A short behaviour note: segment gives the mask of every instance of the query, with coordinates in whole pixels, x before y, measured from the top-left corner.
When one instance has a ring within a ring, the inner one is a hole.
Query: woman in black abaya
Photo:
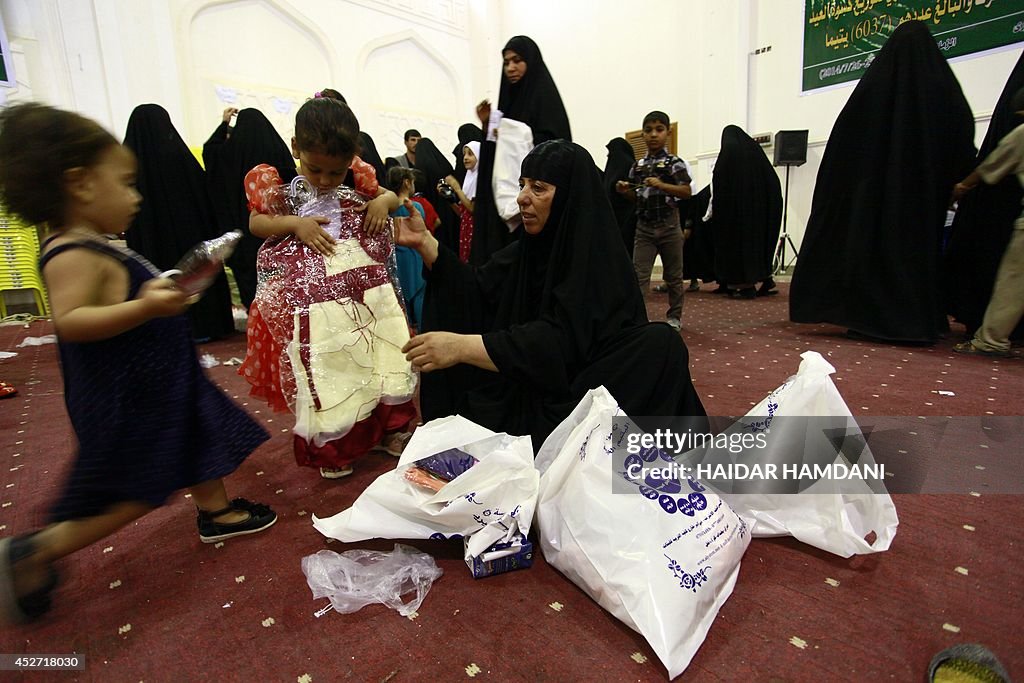
[[[868,337],[898,342],[933,343],[948,328],[940,278],[942,233],[953,185],[971,171],[974,158],[972,112],[953,73],[924,23],[912,20],[899,26],[891,35],[851,95],[835,123],[819,169],[811,211],[791,286],[790,317],[795,322],[836,324]]]
[[[499,90],[498,108],[504,117],[529,125],[534,145],[553,139],[571,140],[569,121],[558,90],[535,42],[527,36],[515,36],[508,41],[502,51],[503,59],[502,79]],[[485,264],[493,253],[514,241],[515,237],[497,211],[493,190],[493,177],[496,145],[492,135],[487,135],[481,146],[477,194],[474,203],[474,232],[470,263]],[[477,108],[486,131],[491,112],[490,103],[484,102]]]
[[[523,189],[517,197],[525,224],[515,243],[498,252],[481,268],[460,263],[456,254],[436,242],[417,218],[400,227],[398,243],[418,249],[430,271],[427,290],[447,305],[483,312],[478,320],[461,330],[420,334],[406,345],[407,358],[422,372],[421,405],[425,420],[457,413],[497,431],[531,435],[535,450],[590,389],[605,385],[628,415],[704,416],[704,409],[690,381],[687,349],[677,333],[663,323],[648,323],[632,265],[621,246],[621,236],[591,156],[580,146],[564,141],[550,141],[535,148],[522,163]]]
[[[422,186],[417,184],[416,190],[422,193],[435,209],[441,221],[441,225],[436,232],[437,239],[447,247],[458,251],[459,219],[450,201],[438,194],[437,183],[453,173],[454,169],[430,138],[421,138],[416,146],[416,159],[415,168],[423,174],[425,181]]]
[[[761,147],[739,127],[730,124],[723,129],[720,152],[714,167],[711,193],[714,252],[714,272],[719,283],[735,290],[739,296],[752,299],[755,295],[754,283],[765,281],[766,286],[761,290],[766,294],[771,288],[772,260],[781,227],[782,207],[781,185],[773,167]]]
[[[624,138],[618,137],[609,141],[606,146],[608,153],[606,164],[603,174],[603,187],[612,207],[627,252],[632,258],[636,226],[636,217],[635,202],[630,201],[621,193],[616,190],[616,183],[621,180],[629,180],[629,173],[636,160],[633,148]]]
[[[992,292],[997,270],[1012,233],[1014,223],[1020,212],[1023,191],[1016,177],[1011,174],[995,185],[982,183],[960,200],[947,248],[943,281],[950,315],[966,326],[968,335],[972,335],[981,323]],[[980,164],[996,147],[1001,139],[1024,121],[1012,108],[1010,101],[1015,92],[1024,86],[1024,53],[1022,53],[997,102],[985,137],[975,163]],[[1024,323],[1021,323],[1011,338],[1024,338]]]
[[[248,228],[250,214],[243,184],[246,173],[259,164],[268,164],[277,169],[285,182],[290,182],[296,175],[295,163],[287,146],[269,120],[258,109],[249,108],[239,111],[234,129],[229,136],[219,128],[203,147],[203,156],[211,196],[213,200],[219,233],[242,229],[243,238],[227,262],[234,275],[242,304],[247,310],[256,293],[256,256],[264,240],[251,234]]]
[[[155,104],[144,104],[135,108],[128,121],[124,144],[134,152],[138,161],[137,188],[142,197],[140,209],[126,235],[127,245],[144,256],[160,270],[170,270],[192,248],[201,242],[219,235],[203,169],[174,127],[166,110]],[[222,337],[234,332],[230,295],[226,277],[222,272],[197,303],[191,306],[188,313],[194,339],[201,342]]]

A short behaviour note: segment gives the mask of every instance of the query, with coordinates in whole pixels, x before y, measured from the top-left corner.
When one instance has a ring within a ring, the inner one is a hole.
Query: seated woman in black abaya
[[[631,263],[622,245],[620,233],[591,155],[579,145],[558,140],[540,144],[523,161],[519,203],[524,229],[516,242],[495,253],[487,264],[477,268],[460,262],[456,254],[438,243],[415,216],[398,227],[398,243],[418,250],[429,272],[427,293],[437,304],[459,312],[454,329],[427,332],[414,337],[404,349],[413,365],[422,372],[421,403],[424,420],[458,413],[493,430],[532,437],[535,450],[590,389],[605,385],[629,416],[702,416],[706,413],[690,381],[687,349],[677,333],[663,323],[649,323]]]

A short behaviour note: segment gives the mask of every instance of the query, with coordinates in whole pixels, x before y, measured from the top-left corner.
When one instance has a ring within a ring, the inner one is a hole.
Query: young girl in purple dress
[[[63,373],[65,401],[80,449],[47,526],[33,533],[0,540],[0,621],[23,622],[38,618],[50,608],[50,595],[57,581],[54,562],[105,537],[162,504],[175,491],[188,487],[196,504],[199,536],[205,544],[264,530],[277,521],[271,508],[240,498],[229,500],[222,481],[269,435],[207,379],[198,363],[187,317],[188,296],[139,254],[113,245],[108,238],[125,231],[138,211],[141,197],[134,187],[136,168],[134,155],[98,124],[79,115],[34,103],[12,107],[0,115],[0,199],[9,211],[31,224],[46,224],[52,234],[43,249],[40,265],[49,293]]]

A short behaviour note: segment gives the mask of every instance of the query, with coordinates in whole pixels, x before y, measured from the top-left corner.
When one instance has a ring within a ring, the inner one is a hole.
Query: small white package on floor
[[[703,458],[704,463],[741,462],[749,467],[759,464],[763,473],[769,464],[777,476],[772,480],[729,482],[725,485],[701,476],[701,482],[718,492],[736,512],[751,522],[753,537],[790,535],[805,543],[843,557],[887,550],[896,534],[898,519],[895,507],[881,480],[872,478],[880,471],[854,418],[830,376],[836,370],[820,354],[810,351],[803,353],[798,372],[770,394],[724,433],[734,434],[766,431],[764,448],[747,448],[740,456],[712,448]],[[821,478],[785,475],[827,470],[830,474]],[[874,533],[873,543],[865,540]]]
[[[531,438],[493,432],[459,415],[431,421],[417,428],[405,449],[395,469],[380,476],[358,497],[351,508],[324,519],[313,516],[314,527],[326,536],[347,542],[376,538],[417,539],[469,537],[467,552],[473,558],[495,543],[512,540],[518,531],[524,536],[529,533],[537,498],[539,475],[534,466]],[[435,492],[428,491],[405,479],[404,472],[416,462],[455,448],[479,461]]]
[[[539,536],[545,559],[617,618],[644,636],[673,678],[685,670],[707,634],[719,610],[733,590],[739,572],[740,560],[751,539],[745,523],[719,497],[692,480],[670,505],[637,493],[613,493],[613,477],[623,477],[613,462],[614,446],[629,435],[617,432],[612,418],[624,416],[613,397],[603,386],[589,392],[571,415],[553,431],[539,452],[536,463],[542,474],[537,510]]]

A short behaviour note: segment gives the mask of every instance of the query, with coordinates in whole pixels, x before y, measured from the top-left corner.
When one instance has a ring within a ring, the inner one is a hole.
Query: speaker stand
[[[786,264],[786,248],[787,242],[793,252],[794,260],[799,257],[799,253],[794,243],[788,234],[787,226],[788,220],[788,196],[789,180],[791,164],[786,163],[786,167],[784,201],[784,208],[782,229],[773,260],[773,275],[788,274],[790,264]]]

